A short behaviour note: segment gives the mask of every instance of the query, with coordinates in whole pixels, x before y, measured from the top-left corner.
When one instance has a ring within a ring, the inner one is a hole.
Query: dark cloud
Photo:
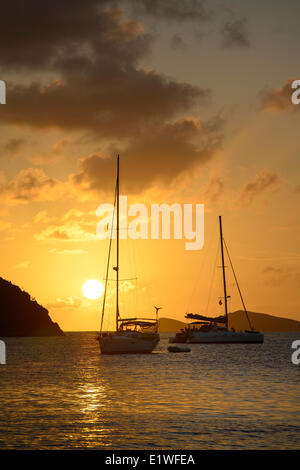
[[[17,70],[21,67],[32,69],[41,67],[54,68],[58,59],[85,53],[91,57],[99,55],[110,64],[111,55],[122,63],[132,63],[144,52],[149,48],[150,35],[146,34],[135,34],[143,29],[139,23],[126,18],[123,12],[122,7],[131,13],[142,12],[149,16],[179,21],[188,20],[200,21],[210,18],[211,14],[208,10],[203,0],[92,0],[86,2],[79,0],[50,1],[28,0],[24,1],[12,0],[1,5],[0,54],[0,67]]]
[[[9,156],[13,156],[17,154],[23,147],[25,143],[25,140],[22,138],[12,138],[3,146],[4,154],[8,154]]]
[[[238,19],[226,22],[223,26],[221,31],[223,38],[222,43],[223,47],[250,47],[250,41],[248,36],[247,25],[247,21],[244,17],[243,19]]]
[[[238,203],[244,206],[250,205],[253,201],[255,199],[267,190],[269,189],[276,188],[281,182],[281,178],[279,174],[265,169],[256,175],[255,179],[243,187],[238,198]]]
[[[283,269],[278,267],[270,266],[266,266],[268,267],[264,268],[263,272],[264,274],[275,273],[282,273],[283,271]]]
[[[289,285],[293,285],[300,286],[300,274],[298,266],[292,267],[267,266],[263,271],[263,274],[265,278],[265,284],[272,287],[281,285],[285,283],[289,283]]]
[[[27,124],[36,128],[49,127],[58,127],[62,129],[84,129],[96,132],[99,136],[110,137],[128,137],[140,127],[172,118],[179,112],[188,111],[195,101],[207,102],[211,94],[209,90],[169,80],[153,71],[136,70],[132,68],[128,70],[115,70],[116,73],[104,72],[100,65],[91,67],[90,73],[86,67],[87,76],[81,77],[74,72],[73,79],[69,78],[64,82],[58,81],[53,83],[47,87],[42,87],[36,83],[29,86],[18,86],[10,90],[9,103],[2,112],[2,118],[7,122],[17,124]]]
[[[202,165],[208,161],[221,149],[222,141],[222,131],[223,120],[217,119],[203,123],[190,119],[185,119],[160,127],[149,129],[132,140],[121,156],[122,189],[130,193],[141,191],[158,182],[169,185],[178,175],[195,167]],[[87,190],[101,191],[112,188],[115,175],[115,163],[114,159],[103,158],[100,154],[93,154],[81,160],[79,172],[73,176],[74,183]]]
[[[105,11],[103,8],[107,2],[96,0],[90,0],[86,3],[79,0],[65,0],[61,2],[57,0],[41,2],[37,0],[28,0],[24,2],[13,0],[3,4],[1,8],[0,53],[0,66],[16,69],[23,67],[31,69],[35,67],[53,67],[57,58],[67,56],[85,48],[92,54],[98,46],[105,43],[108,38],[112,40],[111,47],[118,46],[114,42],[113,33],[127,37],[132,23],[127,24],[128,28],[126,32],[126,22],[120,30],[115,31],[118,19],[121,15],[121,11]],[[134,48],[131,48],[131,54],[135,54]]]
[[[178,32],[177,34],[173,35],[170,41],[170,45],[174,50],[178,50],[185,51],[187,48],[187,46],[182,37]]]
[[[263,274],[265,278],[265,284],[271,286],[276,286],[281,284],[285,282],[289,276],[288,275],[288,274],[283,268],[274,266],[268,266],[263,270]]]
[[[208,6],[206,0],[137,0],[117,1],[117,0],[113,3],[122,5],[123,4],[128,5],[132,12],[139,14],[145,14],[153,17],[156,19],[164,19],[168,21],[176,21],[180,22],[189,20],[190,21],[196,21],[196,22],[209,20],[213,14],[212,10]]]
[[[291,98],[292,94],[294,90],[292,89],[291,85],[294,79],[287,79],[286,83],[281,87],[277,89],[273,89],[266,87],[258,93],[261,101],[261,108],[266,110],[277,111],[283,111],[288,108],[292,108],[296,109],[300,108],[294,105],[293,104]]]
[[[4,121],[15,124],[27,124],[34,127],[58,127],[64,129],[85,129],[93,131],[103,137],[125,138],[136,132],[139,127],[171,119],[178,113],[186,112],[197,102],[206,101],[210,94],[209,90],[170,79],[152,70],[145,70],[138,67],[138,62],[147,53],[151,39],[138,22],[126,19],[122,10],[102,10],[98,8],[101,3],[93,1],[87,3],[79,2],[46,3],[45,9],[32,0],[22,7],[15,26],[16,34],[12,40],[5,27],[1,29],[2,39],[0,47],[0,65],[5,71],[15,68],[30,67],[32,71],[38,68],[43,71],[48,68],[58,79],[46,85],[36,82],[27,85],[9,85],[7,96],[8,103],[1,115]],[[4,11],[5,24],[12,24],[16,13],[8,4],[5,4]]]
[[[152,39],[139,22],[128,18],[117,2],[92,0],[88,2],[73,0],[46,2],[42,4],[36,0],[29,0],[24,4],[14,1],[4,4],[1,19],[3,26],[0,33],[0,68],[4,71],[28,72],[26,83],[8,83],[7,104],[1,111],[2,121],[15,125],[26,125],[36,128],[57,128],[68,131],[75,130],[89,131],[101,141],[100,151],[109,146],[113,154],[122,149],[122,166],[128,191],[141,190],[158,181],[168,183],[181,173],[206,162],[220,149],[221,143],[220,127],[217,121],[202,122],[182,116],[190,116],[196,105],[208,103],[211,97],[210,90],[174,80],[153,70],[145,70],[139,65],[149,51]],[[142,8],[147,15],[168,17],[177,21],[208,18],[203,1],[130,2],[132,8]],[[111,178],[114,173],[111,159],[104,160],[97,152],[81,160],[79,171],[73,178],[74,185],[93,190],[111,188]],[[6,189],[18,200],[38,198],[42,188],[52,184],[51,179],[47,180],[29,169],[27,174],[23,174]],[[49,161],[48,154],[39,154],[34,157],[41,162]],[[9,31],[10,25],[14,23],[14,35]],[[43,83],[38,75],[43,74]]]

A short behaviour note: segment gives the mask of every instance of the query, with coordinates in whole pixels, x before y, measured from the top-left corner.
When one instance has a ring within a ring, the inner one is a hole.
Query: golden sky
[[[205,242],[202,250],[185,251],[185,240],[130,240],[121,242],[120,277],[129,279],[121,284],[121,314],[151,314],[155,303],[163,306],[162,315],[183,320],[185,312],[219,314],[220,270],[214,271],[218,241],[218,214],[223,216],[224,235],[231,253],[248,309],[300,320],[299,309],[300,258],[299,241],[299,107],[291,103],[291,81],[300,77],[298,57],[300,5],[297,1],[226,2],[212,1],[96,1],[65,0],[40,3],[30,0],[21,5],[13,0],[1,5],[0,56],[0,78],[7,84],[7,103],[0,106],[0,139],[1,153],[0,200],[1,276],[22,287],[48,309],[53,320],[66,330],[97,330],[102,301],[84,299],[81,289],[87,279],[104,279],[108,242],[96,238],[97,207],[104,202],[113,203],[117,153],[121,154],[121,194],[128,196],[129,203],[180,203],[205,204]],[[229,276],[230,310],[241,308],[237,293]],[[108,310],[113,308],[113,288],[109,289]]]

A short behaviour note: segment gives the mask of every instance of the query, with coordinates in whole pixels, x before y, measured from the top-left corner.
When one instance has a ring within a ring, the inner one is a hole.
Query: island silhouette
[[[0,337],[33,336],[65,336],[59,325],[51,320],[48,310],[42,306],[26,292],[19,287],[0,277]]]
[[[41,305],[24,290],[8,281],[0,277],[0,337],[37,336],[65,336],[59,325],[51,320],[48,310]],[[257,312],[248,312],[251,322],[259,331],[268,332],[296,332],[300,331],[300,321]],[[172,318],[163,317],[159,319],[159,333],[176,332],[189,324]],[[229,314],[229,326],[237,331],[241,331],[247,329],[247,321],[244,311],[240,310]]]

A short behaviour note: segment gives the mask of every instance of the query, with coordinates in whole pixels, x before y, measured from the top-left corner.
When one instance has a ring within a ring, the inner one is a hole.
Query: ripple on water
[[[299,393],[300,367],[291,365],[291,344],[296,334],[267,334],[263,345],[191,345],[192,351],[188,354],[167,354],[168,335],[163,335],[157,351],[151,355],[101,356],[94,333],[74,333],[63,338],[7,338],[7,365],[0,368],[1,401],[0,424],[0,449],[59,449],[76,448],[153,449],[271,449],[275,448],[288,449],[299,448],[299,433],[300,429],[298,397]]]

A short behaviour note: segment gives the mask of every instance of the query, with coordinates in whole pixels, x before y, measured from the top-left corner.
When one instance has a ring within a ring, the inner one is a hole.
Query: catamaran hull
[[[101,354],[119,354],[142,353],[152,353],[159,341],[159,339],[150,339],[130,338],[118,336],[109,336],[105,337],[100,337],[99,342]]]
[[[239,343],[255,344],[264,343],[264,335],[260,333],[237,333],[231,332],[220,334],[215,334],[207,332],[208,333],[202,332],[192,334],[188,339],[186,343],[199,344],[205,344],[209,343],[214,344],[220,343],[221,344],[233,344],[231,343],[239,344]]]

